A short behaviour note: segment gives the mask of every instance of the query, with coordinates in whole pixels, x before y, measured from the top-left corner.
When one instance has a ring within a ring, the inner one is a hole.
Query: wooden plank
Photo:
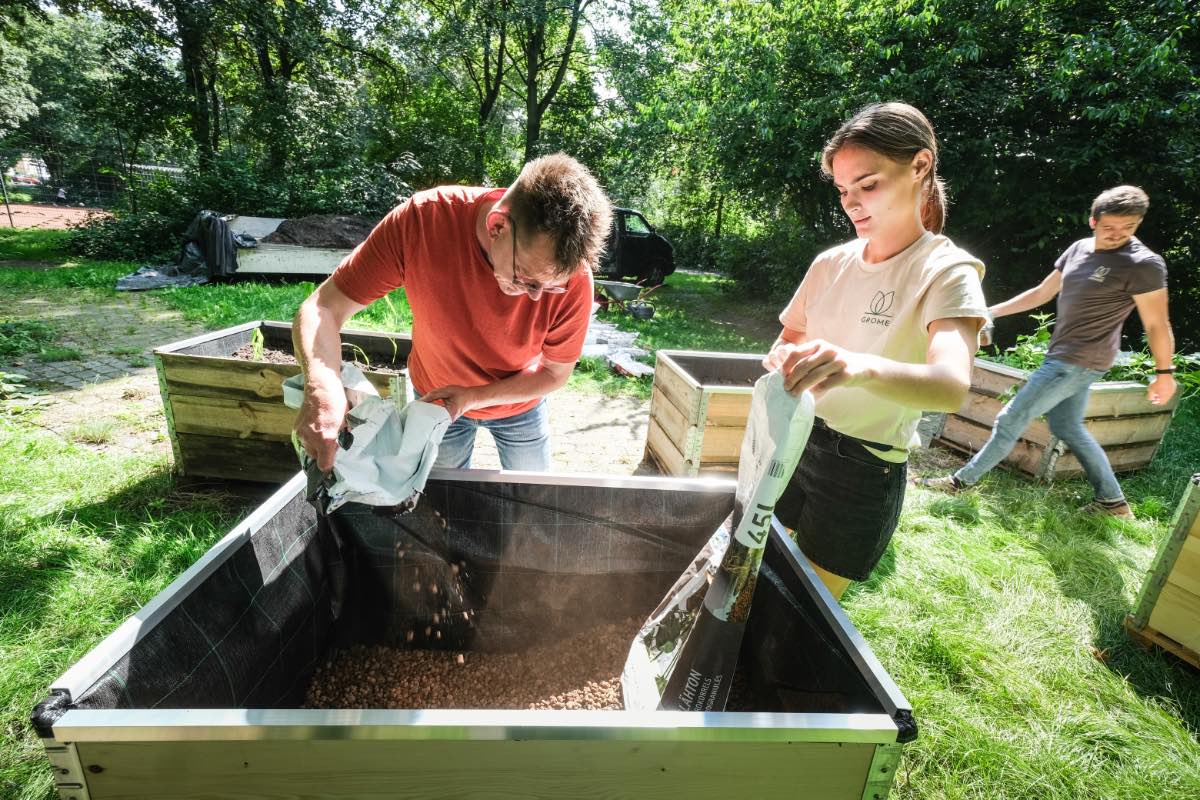
[[[298,365],[276,364],[238,359],[163,353],[159,356],[162,360],[168,392],[172,395],[191,395],[250,400],[282,400],[282,381],[301,372]]]
[[[1101,445],[1118,444],[1160,440],[1171,421],[1171,416],[1169,412],[1146,415],[1086,419],[1084,424]],[[960,416],[990,428],[1005,404],[997,398],[972,390],[956,413]],[[1031,423],[1022,434],[1022,438],[1040,445],[1047,445],[1053,437],[1048,423],[1041,417]]]
[[[995,419],[1005,404],[995,397],[977,392],[973,386],[956,415],[989,429],[989,435]],[[1042,447],[1048,446],[1053,438],[1048,425],[1043,419],[1039,418],[1031,423],[1022,434],[1021,438]]]
[[[1093,384],[1089,393],[1089,402],[1085,412],[1085,418],[1170,413],[1178,406],[1180,392],[1176,394],[1165,406],[1155,406],[1149,402],[1146,395],[1146,386],[1138,382],[1125,381],[1123,382],[1102,382]]]
[[[1156,646],[1187,662],[1197,669],[1200,669],[1200,654],[1182,645],[1173,639],[1162,634],[1149,627],[1139,627],[1134,623],[1132,615],[1127,615],[1124,624],[1126,631],[1134,641],[1144,647]]]
[[[201,477],[282,483],[294,476],[300,469],[299,461],[290,442],[266,441],[259,439],[240,439],[223,436],[209,436],[181,433],[176,436],[182,459],[177,465],[181,473],[191,477]]]
[[[670,351],[673,359],[684,373],[699,385],[711,388],[725,388],[751,392],[755,381],[767,372],[762,364],[763,354],[728,353],[705,351]]]
[[[1193,652],[1200,652],[1200,597],[1169,582],[1163,586],[1149,619],[1148,627],[1172,639]]]
[[[1168,582],[1193,595],[1200,596],[1200,536],[1190,535],[1184,541],[1181,549],[1173,567],[1167,577]],[[1199,618],[1196,625],[1200,625]]]
[[[1158,442],[1149,442],[1123,446],[1112,446],[1104,448],[1106,455],[1114,472],[1126,472],[1142,468],[1150,463],[1157,448]],[[1057,459],[1052,477],[1068,477],[1083,474],[1082,466],[1075,455],[1068,450]]]
[[[1085,425],[1097,441],[1105,447],[1146,442],[1158,443],[1162,438],[1170,423],[1172,418],[1170,413],[1162,413],[1139,416],[1098,418],[1085,420]]]
[[[868,744],[733,741],[727,742],[681,742],[586,740],[405,741],[316,739],[304,741],[79,742],[77,748],[84,768],[91,800],[131,800],[135,798],[292,800],[304,797],[415,800],[430,798],[498,798],[604,800],[647,798],[666,800],[748,796],[747,786],[755,798],[820,798],[824,800],[861,800],[875,746]]]
[[[1018,369],[976,358],[973,365],[971,380],[972,388],[977,390],[981,393],[997,396],[1006,394],[1012,387],[1024,385],[1028,377],[1028,373]]]
[[[752,399],[752,393],[733,393],[726,390],[710,390],[706,420],[707,424],[713,425],[744,428],[749,415]]]
[[[659,388],[655,387],[652,391],[650,418],[658,423],[664,434],[675,446],[678,451],[682,453],[687,451],[689,438],[697,435],[696,426],[691,424],[683,412],[670,401]]]
[[[169,395],[182,394],[244,400],[282,400],[282,382],[300,372],[299,366],[210,356],[183,355],[163,352],[156,356],[162,360],[165,381]],[[398,374],[371,370],[363,374],[383,398],[391,395],[390,381]]]
[[[970,421],[954,415],[947,415],[941,434],[934,441],[968,454],[973,454],[979,450],[991,435],[991,428]],[[1019,440],[1003,464],[1032,476],[1037,474],[1045,449],[1025,440]]]
[[[166,382],[162,360],[162,355],[156,352],[154,356],[157,379],[160,391],[160,396],[168,431],[168,436],[171,443],[173,459],[175,464],[181,467],[182,461],[169,399],[169,393]]]
[[[171,395],[171,408],[177,432],[213,436],[225,436],[238,439],[259,439],[271,441],[289,441],[297,411],[279,403],[258,402],[189,395]]]
[[[674,360],[660,351],[656,359],[655,372],[653,385],[688,418],[690,424],[699,424],[698,411],[702,393],[700,388],[687,378]]]
[[[234,337],[244,333],[249,337],[249,332],[261,325],[261,321],[250,322],[213,332],[209,332],[155,348],[155,353],[174,353],[199,346],[227,337]]]
[[[330,275],[347,255],[353,251],[347,249],[315,248],[293,245],[264,243],[253,249],[240,250],[237,255],[237,269],[235,274],[287,274],[310,275]]]
[[[653,418],[649,420],[647,431],[647,451],[664,474],[675,476],[696,474],[695,465],[689,465],[681,452],[664,432],[657,420]]]
[[[745,432],[745,428],[710,425],[705,425],[700,453],[700,464],[737,464],[740,458],[741,446]]]

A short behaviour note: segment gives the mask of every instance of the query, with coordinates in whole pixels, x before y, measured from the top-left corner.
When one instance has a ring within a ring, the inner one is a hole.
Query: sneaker
[[[958,478],[953,475],[945,475],[947,476],[920,478],[915,482],[918,486],[935,491],[939,491],[951,494],[956,494],[968,488],[966,484],[962,483]]]
[[[1135,519],[1135,515],[1126,501],[1119,501],[1115,503],[1105,503],[1098,501],[1094,501],[1084,506],[1082,510],[1085,514],[1106,515],[1131,520]]]

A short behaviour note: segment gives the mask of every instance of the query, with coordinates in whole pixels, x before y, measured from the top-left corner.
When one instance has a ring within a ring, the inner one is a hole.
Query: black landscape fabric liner
[[[340,648],[360,644],[502,650],[519,648],[649,612],[732,509],[732,493],[663,489],[431,479],[416,513],[393,518],[385,511],[352,503],[341,508],[324,525],[301,491],[199,584],[77,698],[57,697],[34,713],[34,723],[44,732],[67,708],[296,708],[315,669]],[[741,659],[749,690],[746,710],[882,713],[881,703],[786,560],[774,531],[757,588]],[[463,596],[451,598],[452,611],[469,612],[467,621],[446,623],[443,587],[459,582]],[[442,639],[424,635],[436,612],[441,620]],[[438,595],[427,589],[440,581]]]

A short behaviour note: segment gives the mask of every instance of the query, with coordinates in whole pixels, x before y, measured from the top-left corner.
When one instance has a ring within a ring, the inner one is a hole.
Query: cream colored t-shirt
[[[857,239],[819,254],[779,319],[784,326],[804,333],[807,339],[823,339],[853,352],[870,353],[900,362],[926,363],[929,324],[937,319],[964,317],[986,319],[986,306],[981,285],[984,269],[983,263],[951,242],[947,237],[927,232],[905,250],[884,262],[867,264],[861,257],[867,240]],[[889,445],[900,449],[875,453],[894,463],[906,460],[908,448],[917,445],[916,431],[922,411],[887,400],[861,387],[827,389],[816,401],[816,413],[833,429],[849,436]]]

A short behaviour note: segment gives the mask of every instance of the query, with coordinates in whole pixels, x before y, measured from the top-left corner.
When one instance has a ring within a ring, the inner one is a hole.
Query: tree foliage
[[[874,100],[902,99],[926,111],[943,141],[941,171],[952,191],[948,233],[989,264],[988,292],[997,297],[1036,280],[1071,240],[1085,235],[1089,200],[1102,189],[1121,182],[1141,184],[1153,200],[1142,238],[1169,258],[1177,309],[1200,309],[1193,264],[1200,253],[1200,198],[1200,7],[1190,0],[993,0],[981,4],[964,0],[626,0],[612,2],[523,0],[74,0],[49,9],[25,0],[0,14],[0,145],[8,154],[41,146],[52,160],[65,152],[102,151],[119,173],[140,162],[176,163],[188,171],[186,186],[165,183],[128,201],[161,212],[205,205],[233,211],[291,215],[319,211],[382,212],[413,187],[447,182],[504,183],[532,155],[563,148],[591,164],[619,203],[641,206],[674,237],[682,264],[725,270],[751,291],[781,295],[793,288],[814,253],[852,235],[817,164],[824,141],[857,107]]]

